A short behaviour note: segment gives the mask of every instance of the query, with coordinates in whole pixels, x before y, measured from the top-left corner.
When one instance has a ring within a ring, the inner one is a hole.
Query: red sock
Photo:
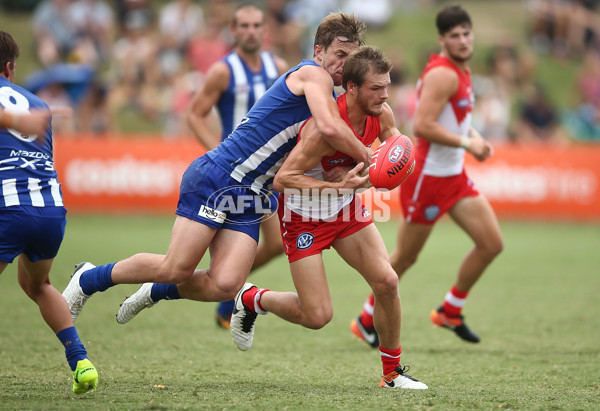
[[[454,285],[447,294],[445,298],[444,302],[442,306],[443,312],[450,317],[456,317],[460,316],[468,294],[468,291],[462,291],[458,290]]]
[[[261,304],[261,298],[264,292],[270,291],[270,289],[259,289],[256,296],[255,297],[255,304],[256,304],[255,308],[258,314],[266,314],[267,312],[268,311],[264,310]]]
[[[374,295],[370,294],[364,304],[363,309],[360,315],[360,321],[362,325],[366,328],[374,328],[373,320],[374,300]]]
[[[394,350],[390,350],[379,346],[379,349],[383,366],[383,375],[387,375],[395,370],[396,366],[400,364],[401,350],[401,346]]]
[[[242,301],[244,305],[252,311],[262,314],[266,314],[266,311],[262,307],[260,303],[260,298],[263,293],[271,290],[267,289],[260,289],[256,287],[252,287],[242,295]]]

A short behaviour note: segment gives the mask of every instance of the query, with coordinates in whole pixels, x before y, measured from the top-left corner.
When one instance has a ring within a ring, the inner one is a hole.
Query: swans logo
[[[296,244],[297,248],[297,249],[302,250],[307,249],[313,245],[314,241],[314,237],[315,236],[310,233],[301,233],[297,238]]]

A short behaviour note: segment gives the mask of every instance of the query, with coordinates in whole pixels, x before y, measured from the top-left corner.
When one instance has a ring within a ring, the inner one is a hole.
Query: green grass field
[[[36,306],[19,290],[14,263],[0,278],[0,409],[275,409],[545,409],[598,409],[600,405],[600,322],[598,313],[600,225],[502,222],[506,249],[474,289],[464,310],[470,325],[482,336],[482,343],[468,346],[448,331],[430,326],[427,313],[439,303],[453,280],[456,267],[470,246],[468,238],[447,220],[440,223],[420,259],[399,285],[403,303],[403,362],[411,366],[411,374],[430,386],[425,393],[379,389],[380,360],[377,352],[351,337],[348,324],[361,308],[369,289],[361,278],[346,267],[333,251],[325,254],[335,312],[332,323],[317,332],[289,324],[272,315],[258,318],[253,348],[245,353],[235,349],[229,333],[216,328],[213,317],[216,304],[166,300],[126,325],[118,325],[113,317],[124,296],[136,290],[138,286],[117,286],[90,299],[76,325],[100,374],[99,390],[79,397],[71,393],[70,373],[59,342],[42,320]],[[137,252],[165,252],[170,234],[172,217],[87,217],[70,215],[66,237],[53,269],[53,283],[61,292],[67,284],[73,264],[87,259],[97,264],[115,261]],[[252,280],[265,288],[293,290],[286,261],[283,257],[259,271]],[[378,224],[390,249],[394,243],[396,223]]]

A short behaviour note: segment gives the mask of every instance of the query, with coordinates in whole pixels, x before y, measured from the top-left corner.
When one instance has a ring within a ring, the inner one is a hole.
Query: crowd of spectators
[[[36,57],[43,70],[31,76],[37,93],[52,104],[69,104],[76,114],[54,126],[57,132],[96,134],[128,131],[118,120],[128,113],[151,125],[151,129],[169,139],[189,135],[183,116],[192,95],[202,84],[207,69],[233,47],[229,26],[233,10],[238,2],[230,0],[40,0],[31,15]],[[600,140],[600,21],[597,9],[600,0],[522,0],[528,19],[528,44],[524,47],[508,35],[500,37],[489,50],[485,67],[474,70],[473,83],[476,99],[473,124],[483,135],[497,143],[512,142],[523,144],[565,144],[575,139]],[[368,24],[370,32],[385,27],[398,4],[392,0],[258,0],[265,10],[267,30],[263,45],[292,64],[312,56],[312,43],[318,22],[331,10],[343,9],[359,14]],[[570,101],[572,107],[559,109],[551,103],[544,88],[535,78],[540,56],[562,59],[577,59],[582,61]],[[390,100],[400,130],[410,135],[416,100],[416,79],[407,69],[400,50],[384,50],[394,62]],[[56,76],[57,70],[50,70],[67,64],[71,71],[92,69],[92,76]],[[416,7],[414,2],[402,2],[401,8]],[[423,6],[431,6],[430,1],[418,1]],[[86,82],[74,88],[74,81]]]

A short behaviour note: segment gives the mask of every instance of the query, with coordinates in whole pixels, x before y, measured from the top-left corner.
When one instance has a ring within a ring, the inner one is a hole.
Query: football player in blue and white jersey
[[[236,128],[254,104],[288,67],[286,62],[270,53],[261,50],[265,25],[263,11],[254,4],[244,3],[236,8],[230,28],[231,33],[235,41],[235,47],[230,53],[211,66],[201,89],[194,95],[187,113],[187,120],[191,130],[208,151],[213,149]],[[252,268],[253,270],[265,264],[273,258],[283,253],[283,248],[279,231],[278,219],[271,214],[264,217],[261,226],[262,236]],[[228,328],[235,301],[231,300],[219,304],[216,317],[218,326]],[[222,132],[220,136],[215,134],[207,122],[214,106],[216,108],[220,119]]]
[[[343,64],[350,53],[363,44],[366,24],[355,16],[339,12],[330,14],[321,21],[315,37],[314,58],[305,60],[280,77],[255,104],[240,124],[218,147],[192,162],[184,174],[169,248],[166,255],[138,254],[119,262],[96,267],[89,262],[78,265],[63,295],[69,304],[73,319],[77,318],[90,295],[118,284],[145,283],[136,293],[124,301],[117,315],[117,322],[127,322],[143,309],[150,307],[160,300],[184,298],[202,301],[226,301],[234,297],[248,276],[256,253],[260,222],[264,214],[273,211],[272,187],[273,177],[295,144],[301,124],[312,115],[318,129],[332,146],[365,164],[369,164],[372,152],[358,140],[341,116],[333,95],[334,85],[341,85]],[[209,269],[195,269],[210,246],[211,257]]]
[[[62,196],[53,161],[53,146],[49,107],[32,93],[14,84],[15,67],[19,52],[18,44],[9,33],[0,30],[0,105],[3,123],[13,128],[0,128],[0,274],[16,258],[18,258],[17,275],[22,289],[39,307],[42,316],[64,346],[66,358],[73,373],[73,392],[80,394],[96,388],[98,383],[98,372],[87,357],[87,352],[73,324],[68,305],[57,290],[50,284],[49,275],[52,264],[63,238],[66,222],[66,210],[63,205]],[[31,132],[37,129],[40,134],[24,134],[14,128]],[[40,121],[46,116],[45,127],[40,127]]]

